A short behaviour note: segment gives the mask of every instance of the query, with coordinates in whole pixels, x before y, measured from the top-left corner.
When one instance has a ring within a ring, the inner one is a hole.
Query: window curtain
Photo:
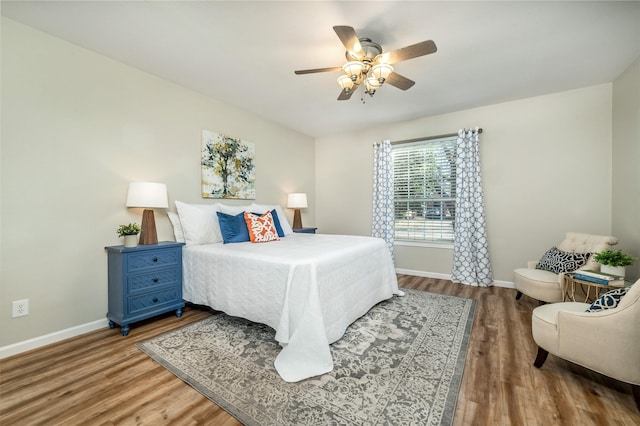
[[[489,258],[488,242],[485,226],[484,207],[479,152],[479,135],[478,128],[471,130],[463,129],[459,130],[456,146],[456,199],[453,260],[452,281],[475,286],[493,286],[493,276]]]
[[[391,144],[389,140],[385,140],[374,143],[374,165],[373,188],[373,205],[372,236],[382,238],[386,243],[392,257],[394,256],[394,207],[393,198],[394,194]]]

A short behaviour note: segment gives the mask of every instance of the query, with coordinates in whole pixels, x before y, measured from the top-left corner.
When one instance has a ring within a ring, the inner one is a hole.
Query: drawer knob
[[[156,303],[158,302],[158,298],[156,297],[154,297],[153,302]]]
[[[160,280],[158,278],[154,278],[152,281],[155,283],[156,283]]]
[[[157,256],[156,258],[155,256],[153,259],[153,262],[157,262],[158,260]]]

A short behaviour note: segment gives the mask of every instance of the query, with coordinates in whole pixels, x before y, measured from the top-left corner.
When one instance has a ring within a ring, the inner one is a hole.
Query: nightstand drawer
[[[180,283],[180,273],[178,268],[170,268],[137,275],[132,275],[128,277],[128,292],[133,293],[147,290],[151,288],[155,288],[177,283]]]
[[[169,287],[162,290],[151,293],[143,294],[139,296],[129,298],[128,301],[129,314],[133,316],[147,310],[154,310],[168,304],[175,304],[177,300],[181,300],[181,288],[177,286]]]
[[[176,265],[181,257],[181,250],[155,250],[139,253],[128,254],[128,272],[140,271]]]

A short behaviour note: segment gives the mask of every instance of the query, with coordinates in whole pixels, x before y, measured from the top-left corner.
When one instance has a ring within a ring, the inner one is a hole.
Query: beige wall
[[[352,232],[370,236],[372,180],[372,142],[381,139],[399,140],[454,132],[461,127],[480,127],[484,129],[480,143],[491,259],[496,281],[512,282],[512,269],[525,266],[527,260],[539,258],[548,248],[560,241],[566,231],[574,231],[607,234],[611,232],[611,132],[612,84],[605,84],[591,87],[373,128],[368,130],[318,139],[316,143],[317,224],[323,232],[332,233]],[[451,249],[397,246],[396,268],[434,275],[449,275],[451,271]]]
[[[613,233],[621,238],[619,248],[635,257],[640,257],[640,57],[613,83],[613,170],[612,203]],[[626,275],[627,280],[635,281],[640,278],[640,260],[631,267],[627,268]]]
[[[315,205],[314,139],[306,136],[109,59],[3,18],[2,27],[1,261],[0,346],[103,319],[107,310],[107,267],[104,246],[122,244],[115,231],[119,224],[142,220],[140,209],[126,209],[124,205],[128,182],[147,180],[167,183],[172,209],[174,200],[208,203],[199,196],[200,173],[199,162],[202,129],[222,132],[254,143],[256,147],[257,202],[286,204],[286,193],[295,191],[308,192],[310,206]],[[159,239],[174,239],[164,210],[156,211]],[[11,301],[29,298],[31,314],[11,319]],[[303,223],[313,224],[315,220],[312,208],[303,214]]]
[[[303,212],[303,223],[319,227],[323,233],[371,234],[372,141],[387,138],[395,140],[453,132],[460,127],[483,126],[481,145],[491,257],[497,281],[512,282],[512,269],[536,258],[568,230],[614,234],[622,239],[620,246],[639,256],[640,158],[640,59],[613,83],[368,129],[315,140],[293,131],[3,18],[2,23],[2,108],[0,228],[0,346],[99,320],[106,314],[106,256],[102,247],[121,243],[114,232],[118,224],[140,220],[140,211],[123,207],[128,182],[138,180],[167,182],[170,200],[209,203],[199,197],[199,154],[202,128],[222,132],[256,143],[258,202],[285,204],[288,191],[308,192],[310,208]],[[431,274],[451,274],[450,248],[397,247],[397,268]],[[30,299],[30,316],[11,319],[11,300]],[[160,239],[172,239],[170,226],[161,210],[156,214]],[[639,276],[637,264],[631,276]]]

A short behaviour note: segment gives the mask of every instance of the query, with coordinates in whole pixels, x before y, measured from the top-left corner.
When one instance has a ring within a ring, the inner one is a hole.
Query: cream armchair
[[[546,270],[536,269],[537,261],[530,261],[527,268],[522,268],[514,270],[514,284],[517,291],[516,299],[520,299],[523,293],[542,302],[552,303],[562,301],[562,297],[564,274],[551,272]],[[591,235],[582,233],[568,232],[562,242],[556,246],[560,251],[575,253],[596,253],[617,244],[618,240],[614,237],[610,236]],[[590,257],[586,264],[579,269],[599,270],[599,265]]]
[[[638,280],[620,300],[617,307],[594,312],[584,312],[590,305],[586,303],[570,302],[547,304],[534,309],[532,315],[532,335],[538,347],[538,354],[533,366],[541,368],[549,353],[585,367],[615,379],[631,384],[636,404],[640,410],[640,326],[640,280]]]

